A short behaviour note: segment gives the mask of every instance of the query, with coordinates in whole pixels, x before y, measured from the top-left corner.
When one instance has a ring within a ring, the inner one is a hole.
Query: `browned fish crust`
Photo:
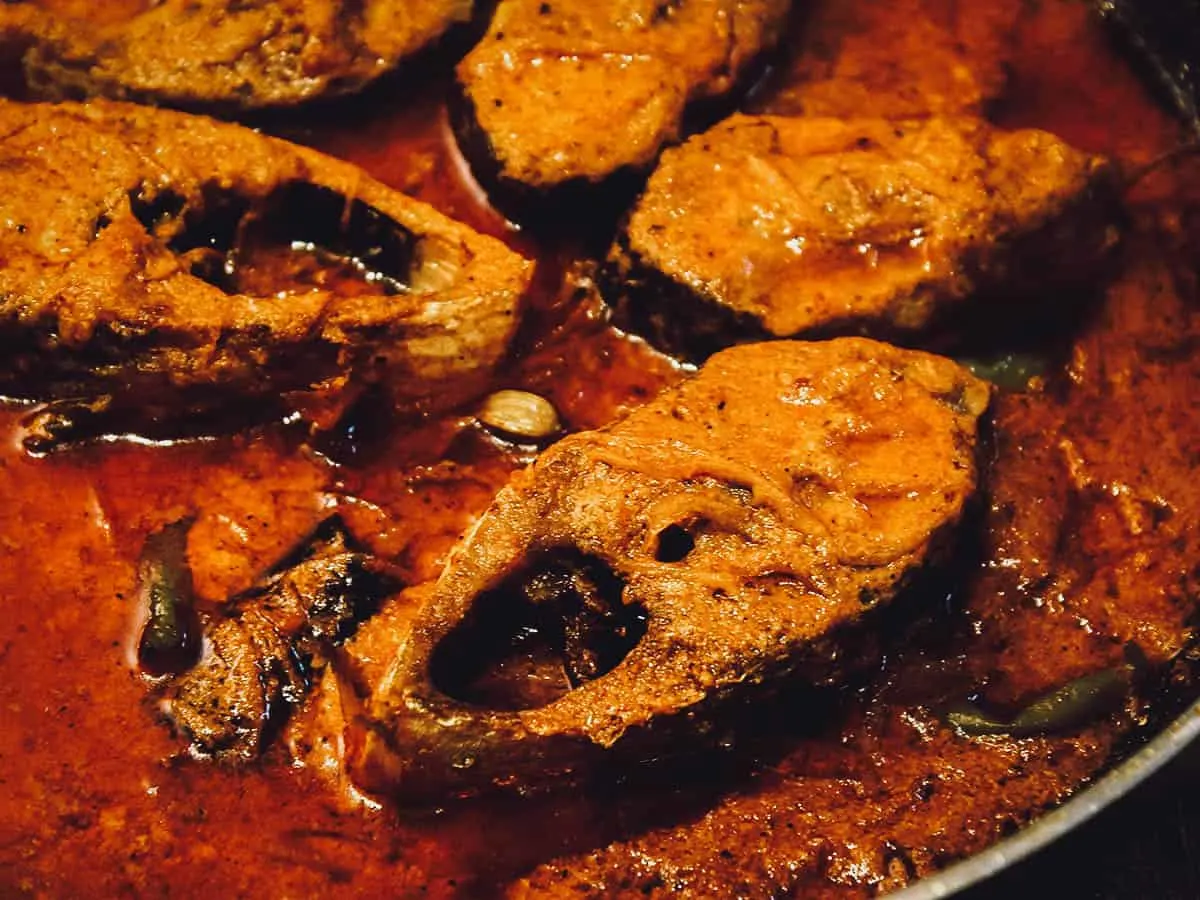
[[[169,410],[199,397],[268,401],[286,394],[336,396],[357,385],[385,378],[407,402],[453,403],[482,386],[507,348],[532,266],[504,245],[384,186],[350,165],[241,127],[176,112],[98,101],[85,105],[25,105],[0,101],[0,255],[0,339],[5,349],[0,384],[7,393],[41,398],[119,394],[144,409]]]
[[[0,33],[29,45],[23,60],[27,81],[36,94],[46,99],[78,99],[97,96],[186,106],[217,105],[244,109],[291,106],[319,97],[355,92],[436,41],[454,26],[472,19],[473,0],[367,0],[351,3],[322,0],[241,3],[222,0],[165,0],[158,3],[133,5],[123,14],[96,4],[79,4],[64,14],[62,4],[10,3],[0,8]]]
[[[542,3],[537,0],[501,0],[484,40],[458,65],[460,96],[454,121],[464,153],[497,202],[520,213],[551,205],[573,214],[577,200],[603,201],[595,186],[633,183],[651,166],[663,146],[678,139],[686,116],[698,103],[717,102],[737,95],[781,35],[790,7],[788,0],[627,0],[614,4],[576,0]]]
[[[817,685],[835,681],[848,668],[840,650],[842,637],[868,612],[888,604],[913,577],[953,546],[959,521],[977,485],[976,432],[991,395],[988,386],[948,359],[862,339],[848,338],[822,343],[776,342],[732,349],[713,357],[698,375],[609,428],[566,437],[511,481],[457,549],[374,703],[358,749],[359,776],[369,789],[425,798],[496,784],[529,784],[573,772],[612,752],[653,754],[664,740],[679,750],[682,732],[703,731],[708,707],[787,674]],[[496,592],[514,578],[537,579],[547,560],[567,552],[584,559],[571,590],[586,594],[585,578],[596,584],[586,612],[563,624],[569,668],[573,628],[587,632],[634,609],[644,616],[644,633],[622,657],[581,675],[572,691],[510,712],[466,704],[446,694],[458,668],[478,661],[452,652],[455,636],[505,600]]]
[[[700,356],[737,340],[856,333],[908,341],[940,324],[967,298],[986,293],[1012,317],[1025,296],[1040,297],[1090,281],[1116,237],[1111,170],[1105,160],[1076,150],[1049,133],[1035,130],[1003,131],[971,117],[912,120],[793,118],[738,115],[666,152],[610,253],[607,292],[627,322],[665,346]]]

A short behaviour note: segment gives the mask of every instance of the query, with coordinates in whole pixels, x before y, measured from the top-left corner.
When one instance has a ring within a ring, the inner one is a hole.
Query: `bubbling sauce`
[[[609,776],[541,797],[502,796],[423,812],[355,804],[338,779],[335,729],[321,726],[325,696],[318,693],[260,764],[233,768],[194,759],[162,720],[132,658],[139,620],[134,587],[138,555],[146,535],[189,515],[196,593],[211,605],[239,592],[336,509],[359,540],[394,562],[412,588],[391,599],[347,650],[362,674],[377,674],[453,543],[529,453],[488,438],[463,410],[445,418],[394,421],[369,405],[315,451],[289,426],[160,447],[113,441],[34,459],[21,452],[18,408],[0,409],[0,547],[0,711],[0,892],[6,896],[518,896],[641,895],[867,897],[893,889],[1001,838],[1091,780],[1146,722],[1159,721],[1191,696],[1191,625],[1198,588],[1200,416],[1192,399],[1200,378],[1196,258],[1200,257],[1200,167],[1183,160],[1157,170],[1129,192],[1130,221],[1120,270],[1058,366],[1027,392],[1003,392],[996,407],[994,474],[977,554],[967,554],[946,594],[922,599],[922,615],[886,623],[887,662],[873,677],[832,693],[787,696],[747,712],[730,732],[730,754]],[[433,72],[420,95],[393,81],[304,117],[265,119],[262,127],[361,165],[376,177],[538,258],[538,272],[517,344],[494,387],[530,390],[551,399],[569,431],[601,426],[685,375],[680,365],[611,327],[587,275],[595,236],[541,242],[506,224],[470,180],[447,129],[444,73]],[[1182,131],[1125,66],[1084,3],[1001,1],[958,10],[966,19],[1012,6],[1007,92],[990,113],[1001,125],[1044,127],[1083,149],[1109,154],[1130,171],[1179,143]],[[966,699],[1003,714],[1069,680],[1131,660],[1144,672],[1133,708],[1067,735],[968,739],[944,723],[946,706]]]

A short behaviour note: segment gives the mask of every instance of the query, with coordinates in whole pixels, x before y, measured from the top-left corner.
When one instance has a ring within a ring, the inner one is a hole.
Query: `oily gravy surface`
[[[1193,607],[1198,589],[1200,417],[1192,400],[1200,375],[1196,254],[1200,249],[1200,164],[1183,159],[1155,170],[1127,192],[1129,222],[1114,273],[1075,333],[1055,343],[1039,387],[1002,392],[995,405],[994,470],[977,552],[923,617],[889,622],[887,661],[876,675],[833,695],[790,697],[750,712],[733,754],[647,773],[622,774],[557,795],[496,798],[419,812],[356,805],[346,791],[317,693],[260,764],[231,768],[193,759],[163,721],[130,655],[140,621],[135,586],[138,555],[146,535],[186,515],[196,519],[188,544],[198,595],[216,603],[244,588],[335,510],[365,545],[394,561],[412,587],[393,598],[347,651],[364,672],[381,668],[452,544],[529,453],[488,439],[465,410],[437,418],[395,419],[368,404],[316,448],[290,425],[162,447],[114,440],[33,459],[20,446],[21,406],[1,411],[0,604],[0,893],[16,896],[306,896],[561,896],[629,894],[875,896],[989,844],[1070,795],[1102,768],[1135,730],[1190,698]],[[680,365],[612,327],[579,259],[597,251],[588,236],[558,241],[512,230],[470,183],[447,126],[443,76],[434,73],[419,97],[392,82],[342,106],[262,121],[265,129],[361,165],[374,176],[538,258],[539,270],[513,357],[494,383],[550,398],[570,431],[603,425],[684,376]],[[1044,128],[1133,172],[1182,140],[1181,127],[1145,92],[1083,3],[998,1],[982,9],[930,0],[897,21],[914,32],[951,25],[953,51],[988,59],[960,83],[929,88],[982,106],[1001,125]],[[1127,663],[1132,653],[1147,672],[1135,708],[1056,737],[966,739],[943,721],[946,708],[968,698],[1008,711],[1075,678]],[[821,4],[792,40],[834,45],[849,19],[877,16],[881,3]],[[835,102],[827,91],[796,99],[785,70],[752,101],[757,105]],[[983,102],[998,67],[1008,72],[1001,99]]]

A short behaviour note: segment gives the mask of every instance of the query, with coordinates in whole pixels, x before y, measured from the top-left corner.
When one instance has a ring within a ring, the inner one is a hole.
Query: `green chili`
[[[963,704],[948,711],[946,721],[966,736],[1004,735],[1014,737],[1029,737],[1063,732],[1077,728],[1115,707],[1128,693],[1131,671],[1127,665],[1094,673],[1074,680],[1035,699],[1010,720],[993,717],[971,704]]]
[[[191,519],[184,519],[166,526],[148,537],[144,545],[139,564],[139,594],[146,609],[146,619],[138,645],[138,661],[143,671],[156,676],[178,673],[192,666],[199,654],[200,630],[195,611],[191,575],[186,559],[187,536],[191,525]]]
[[[1017,392],[1026,390],[1032,379],[1045,373],[1048,366],[1045,356],[1027,353],[1009,353],[998,357],[988,358],[961,359],[961,363],[978,377],[987,380],[1004,390]]]

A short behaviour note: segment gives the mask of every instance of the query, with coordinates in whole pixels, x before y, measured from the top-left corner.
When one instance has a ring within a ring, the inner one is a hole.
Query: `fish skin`
[[[1073,148],[1052,134],[1034,129],[1002,130],[978,118],[957,116],[907,120],[737,115],[665,152],[609,253],[604,290],[622,322],[669,348],[698,358],[738,340],[859,334],[928,347],[941,331],[989,330],[993,319],[1017,319],[1044,298],[1061,295],[1041,308],[1050,311],[1068,305],[1061,297],[1091,282],[1117,241],[1119,220],[1115,172],[1106,159]],[[969,306],[975,314],[961,322],[954,317]]]
[[[50,11],[34,1],[0,5],[0,34],[9,42],[27,45],[23,58],[26,80],[38,98],[55,100],[103,97],[189,108],[214,106],[242,111],[272,107],[291,107],[314,99],[356,92],[443,37],[450,28],[471,21],[476,6],[471,0],[368,0],[353,4],[324,0],[236,3],[231,0],[163,0],[144,9],[121,12],[104,4],[81,4],[74,10],[55,3]]]
[[[349,761],[357,780],[365,789],[417,802],[504,785],[530,786],[569,776],[611,758],[629,759],[691,746],[721,702],[796,675],[814,684],[836,683],[845,669],[842,641],[869,612],[890,602],[916,574],[947,554],[979,479],[975,456],[980,421],[990,402],[990,388],[949,359],[854,337],[819,343],[778,342],[734,348],[714,356],[697,376],[608,428],[569,436],[543,453],[533,466],[517,474],[458,546],[368,711],[351,731]],[[608,566],[624,586],[621,602],[645,610],[646,634],[613,669],[540,707],[505,712],[474,708],[443,694],[430,675],[433,653],[484,593],[565,548]],[[664,556],[658,541],[672,525],[692,534],[691,551]]]
[[[662,147],[680,139],[685,119],[699,104],[722,103],[739,95],[782,35],[791,7],[789,0],[689,0],[665,4],[654,0],[621,0],[615,3],[568,0],[548,4],[533,0],[501,0],[484,37],[459,65],[455,125],[461,147],[495,202],[534,220],[538,211],[559,206],[568,214],[576,214],[580,197],[594,207],[606,193],[644,176]]]
[[[83,104],[21,104],[0,100],[0,255],[0,338],[7,350],[0,381],[7,393],[39,399],[113,396],[149,417],[185,417],[199,406],[221,407],[229,401],[267,406],[285,397],[302,404],[351,396],[364,385],[386,379],[401,404],[455,404],[485,389],[514,332],[533,264],[501,244],[375,181],[354,166],[242,127],[192,115],[106,101]],[[300,203],[306,215],[281,217],[350,241],[347,222],[358,216],[395,244],[403,289],[390,293],[366,281],[354,295],[324,283],[245,291],[197,273],[198,255],[210,252],[198,221],[245,212],[224,226],[236,252],[243,224],[271,219],[273,206]]]

